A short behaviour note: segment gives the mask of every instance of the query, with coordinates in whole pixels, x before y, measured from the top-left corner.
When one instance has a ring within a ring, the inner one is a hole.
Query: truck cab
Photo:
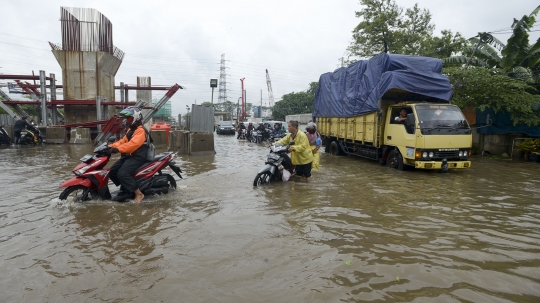
[[[447,170],[453,168],[468,168],[471,164],[470,160],[472,141],[471,129],[461,111],[457,106],[449,104],[419,103],[401,103],[388,107],[385,117],[384,130],[382,141],[383,145],[387,151],[383,156],[389,166],[401,169],[411,166],[421,169],[438,169]],[[400,119],[404,114],[406,110],[406,119]]]

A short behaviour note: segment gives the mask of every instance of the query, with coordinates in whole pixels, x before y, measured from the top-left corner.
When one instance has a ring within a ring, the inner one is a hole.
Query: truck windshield
[[[420,125],[420,128],[424,131],[428,132],[434,130],[440,131],[445,129],[449,132],[455,131],[459,133],[463,132],[468,133],[470,129],[468,124],[460,109],[456,106],[452,105],[429,105],[420,105],[416,106],[416,110]]]

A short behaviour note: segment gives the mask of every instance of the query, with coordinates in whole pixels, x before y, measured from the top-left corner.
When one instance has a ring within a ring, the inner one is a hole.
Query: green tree
[[[463,51],[463,50],[467,44],[467,40],[458,32],[454,33],[450,30],[441,30],[441,37],[434,36],[426,39],[423,43],[418,52],[418,55],[423,56],[437,58],[446,58]]]
[[[310,113],[313,111],[313,107],[315,95],[315,93],[318,87],[318,82],[311,82],[308,89],[305,91],[297,92],[293,92],[282,96],[281,100],[275,103],[272,111],[272,115],[274,119],[284,121],[286,115]]]
[[[365,58],[384,53],[391,53],[428,56],[444,58],[462,50],[466,41],[459,33],[454,34],[449,30],[443,30],[440,37],[433,37],[433,31],[435,26],[431,21],[431,14],[428,10],[419,8],[416,3],[414,7],[405,9],[397,5],[394,0],[360,0],[363,10],[356,12],[356,17],[363,19],[353,31],[353,40],[347,49],[348,63],[355,61],[355,57]]]
[[[537,125],[540,121],[539,109],[540,107],[540,100],[535,89],[524,81],[509,77],[503,70],[497,69],[490,69],[479,67],[474,67],[462,68],[450,67],[443,70],[453,84],[453,90],[452,103],[458,105],[461,109],[471,106],[475,107],[483,111],[487,108],[492,108],[495,112],[506,111],[509,113],[514,125],[520,124]]]

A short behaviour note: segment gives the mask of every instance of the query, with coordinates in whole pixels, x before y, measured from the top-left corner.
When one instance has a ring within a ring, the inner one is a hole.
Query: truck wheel
[[[388,155],[387,162],[388,166],[395,169],[403,171],[404,169],[405,171],[405,167],[403,163],[403,159],[400,153],[395,150],[391,150]]]
[[[332,141],[330,145],[329,152],[331,155],[338,156],[343,155],[343,153],[339,144],[337,141]]]

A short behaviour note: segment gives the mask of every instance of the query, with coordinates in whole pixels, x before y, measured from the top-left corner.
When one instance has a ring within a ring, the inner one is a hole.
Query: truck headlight
[[[423,152],[422,155],[423,158],[427,158],[428,157],[428,153],[427,152]]]
[[[463,157],[464,155],[463,156],[464,152],[463,151],[459,151],[459,157]]]
[[[463,157],[468,157],[468,151],[463,151]]]
[[[433,158],[434,157],[434,153],[432,152],[430,152],[429,155],[430,158]]]

